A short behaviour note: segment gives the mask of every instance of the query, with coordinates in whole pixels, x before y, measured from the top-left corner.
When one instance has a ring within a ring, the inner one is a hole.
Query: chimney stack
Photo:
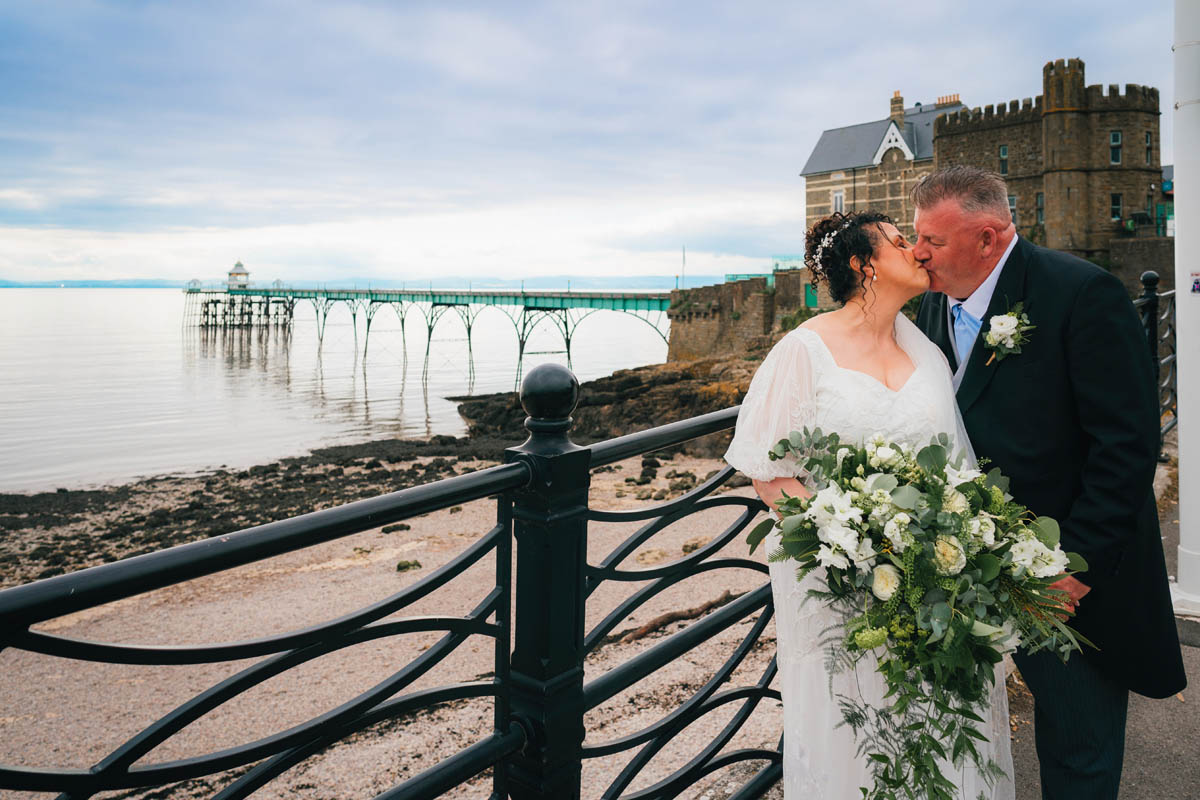
[[[904,110],[904,101],[899,90],[895,90],[890,102],[890,119],[896,122],[898,126],[903,127],[905,115]]]
[[[958,93],[938,97],[937,100],[936,106],[940,107],[958,104],[960,101],[960,97]]]

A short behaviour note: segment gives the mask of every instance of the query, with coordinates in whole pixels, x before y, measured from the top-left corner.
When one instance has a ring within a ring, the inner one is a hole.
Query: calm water
[[[184,296],[179,290],[89,289],[1,289],[0,294],[0,491],[29,491],[110,484],[144,476],[222,466],[242,467],[308,452],[314,447],[389,437],[422,438],[435,434],[463,435],[466,426],[447,397],[469,392],[465,326],[453,312],[442,317],[432,335],[427,393],[422,390],[421,374],[427,336],[423,316],[412,313],[407,323],[407,371],[399,322],[390,309],[382,309],[373,321],[367,358],[362,357],[363,318],[360,314],[357,349],[349,311],[340,304],[330,315],[319,353],[312,305],[300,303],[290,336],[274,330],[218,331],[182,327]],[[581,322],[572,344],[573,366],[581,381],[665,359],[666,345],[649,325],[623,313],[599,311]],[[518,345],[514,326],[499,309],[484,309],[473,326],[476,395],[513,389]],[[561,336],[548,319],[540,324],[527,346],[524,369],[549,360],[564,362]]]

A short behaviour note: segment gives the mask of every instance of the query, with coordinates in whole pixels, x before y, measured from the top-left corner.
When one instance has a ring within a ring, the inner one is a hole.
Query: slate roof
[[[824,131],[801,172],[803,176],[872,165],[875,154],[890,124],[890,117],[875,121]],[[948,105],[923,107],[919,104],[905,110],[905,123],[901,132],[906,142],[917,160],[933,158],[933,122],[937,116],[966,108],[961,102]]]

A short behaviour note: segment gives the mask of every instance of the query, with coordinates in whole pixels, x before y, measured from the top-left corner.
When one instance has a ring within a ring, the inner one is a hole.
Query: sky
[[[1088,84],[1139,83],[1161,89],[1163,163],[1171,163],[1172,0],[977,3],[948,0],[907,2],[591,2],[309,2],[305,1],[47,2],[0,4],[0,280],[159,278],[217,280],[239,259],[257,280],[434,280],[439,276],[675,275],[685,246],[690,275],[769,270],[771,255],[801,252],[804,226],[803,166],[822,130],[886,117],[892,91],[900,90],[908,106],[957,92],[971,108],[1036,96],[1046,60],[1082,57]]]

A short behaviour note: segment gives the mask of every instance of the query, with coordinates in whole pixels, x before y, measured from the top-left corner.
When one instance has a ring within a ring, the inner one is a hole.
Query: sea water
[[[184,293],[171,289],[0,289],[0,491],[38,491],[114,484],[152,475],[198,471],[223,466],[239,468],[305,453],[317,447],[387,438],[423,438],[438,434],[464,435],[467,428],[450,396],[510,391],[516,383],[518,349],[516,327],[500,308],[484,308],[472,322],[474,381],[471,385],[465,324],[454,311],[442,315],[429,339],[423,314],[409,313],[404,326],[389,307],[374,316],[364,359],[365,323],[360,312],[356,331],[349,309],[338,303],[331,312],[320,344],[312,304],[298,301],[292,328],[206,329],[184,325]],[[647,321],[619,312],[599,311],[580,322],[572,341],[572,367],[581,381],[666,359],[666,343]],[[549,319],[542,321],[527,343],[524,370],[546,361],[566,362],[561,333]],[[429,354],[427,379],[422,381],[427,338]]]

